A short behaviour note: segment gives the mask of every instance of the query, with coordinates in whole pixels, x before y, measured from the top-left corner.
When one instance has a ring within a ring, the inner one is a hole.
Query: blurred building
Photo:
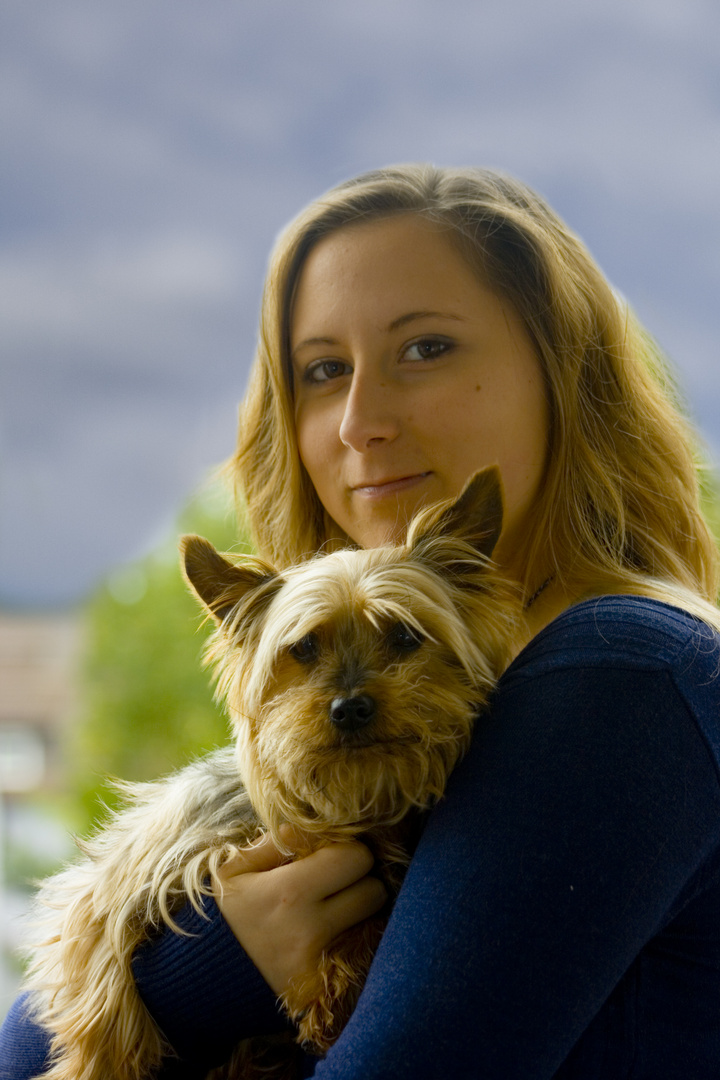
[[[10,850],[21,851],[26,859],[50,866],[67,855],[71,845],[69,835],[53,814],[36,806],[33,798],[63,787],[63,734],[78,715],[78,669],[82,640],[82,618],[77,614],[32,614],[0,612],[0,1022],[16,993],[20,971],[17,955],[24,934],[23,924],[30,896],[29,885],[21,875],[8,873]]]
[[[5,792],[23,792],[54,787],[61,781],[61,747],[63,733],[77,714],[77,668],[80,652],[82,633],[80,617],[74,613],[52,614],[0,613],[0,788]]]

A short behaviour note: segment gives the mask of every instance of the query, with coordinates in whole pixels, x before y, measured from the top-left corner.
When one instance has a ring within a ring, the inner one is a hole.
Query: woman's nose
[[[345,407],[339,431],[339,437],[343,444],[360,453],[372,445],[394,440],[400,432],[400,421],[397,409],[396,395],[392,387],[380,379],[361,377],[356,374],[353,378],[349,392],[345,402]]]

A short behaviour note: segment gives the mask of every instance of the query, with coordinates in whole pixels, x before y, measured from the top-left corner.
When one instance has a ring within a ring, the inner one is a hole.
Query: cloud
[[[518,174],[541,190],[582,236],[679,364],[699,419],[714,447],[720,445],[720,379],[715,342],[720,271],[720,97],[716,78],[720,9],[713,1],[610,0],[594,7],[565,0],[406,0],[340,4],[327,0],[265,0],[97,4],[90,0],[36,0],[32,5],[7,5],[0,37],[0,128],[4,167],[0,188],[5,220],[0,247],[0,314],[3,347],[0,407],[0,599],[61,601],[80,593],[109,565],[144,548],[171,519],[185,492],[233,445],[235,404],[243,389],[255,339],[261,284],[269,249],[278,230],[307,201],[347,175],[398,160],[494,165]]]
[[[43,363],[49,347],[94,352],[96,363],[114,366],[120,352],[129,362],[163,364],[168,357],[155,349],[160,335],[167,346],[176,336],[178,345],[190,328],[233,303],[249,286],[247,267],[243,266],[242,249],[209,234],[179,232],[158,235],[142,234],[134,238],[118,236],[99,237],[81,246],[64,240],[18,246],[0,254],[0,310],[6,347],[10,352],[35,354]]]

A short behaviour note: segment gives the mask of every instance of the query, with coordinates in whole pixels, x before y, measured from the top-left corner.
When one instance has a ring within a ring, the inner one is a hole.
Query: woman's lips
[[[419,473],[411,474],[397,478],[380,481],[375,483],[361,484],[353,487],[353,491],[363,497],[373,499],[396,495],[416,486],[421,483],[430,475],[430,471]]]

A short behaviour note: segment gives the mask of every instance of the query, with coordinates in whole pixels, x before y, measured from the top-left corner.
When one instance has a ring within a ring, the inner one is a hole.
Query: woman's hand
[[[222,888],[215,894],[218,906],[239,942],[274,992],[279,996],[287,989],[292,979],[313,970],[317,965],[321,952],[342,932],[379,911],[386,901],[387,893],[381,881],[368,875],[374,860],[368,848],[359,842],[334,843],[321,848],[297,861],[288,863],[266,835],[257,843],[240,851],[223,866],[219,873]]]

